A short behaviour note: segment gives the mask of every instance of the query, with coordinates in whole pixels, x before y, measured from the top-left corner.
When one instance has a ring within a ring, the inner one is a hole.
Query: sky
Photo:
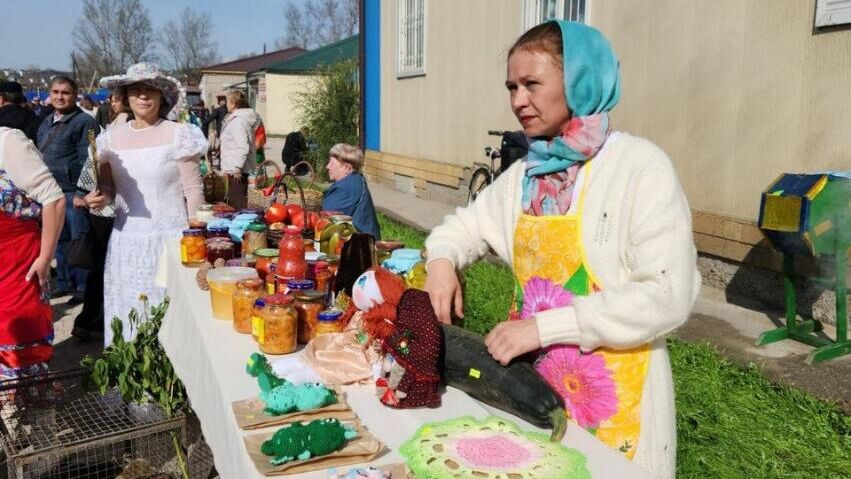
[[[82,11],[82,0],[0,0],[3,18],[0,30],[0,68],[26,68],[33,66],[45,69],[70,70],[70,54],[73,48],[72,31]],[[274,50],[275,39],[284,35],[283,6],[286,0],[141,0],[149,12],[154,28],[157,29],[169,20],[176,20],[183,9],[189,6],[198,11],[209,12],[214,22],[219,53],[224,62],[241,54],[252,52],[262,53],[264,42],[268,51]],[[305,0],[292,0],[301,5]]]

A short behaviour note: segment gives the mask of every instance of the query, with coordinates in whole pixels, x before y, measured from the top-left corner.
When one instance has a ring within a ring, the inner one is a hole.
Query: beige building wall
[[[245,73],[205,73],[202,74],[202,79],[199,86],[202,90],[202,99],[208,109],[217,105],[215,95],[223,90],[228,86],[245,81]]]
[[[381,78],[381,148],[383,153],[468,167],[475,161],[485,161],[483,147],[499,145],[499,138],[487,136],[487,131],[493,129],[517,129],[518,125],[509,107],[507,91],[504,87],[506,52],[522,28],[522,2],[515,0],[470,0],[458,1],[434,0],[425,2],[425,43],[426,75],[417,77],[397,79],[397,0],[384,0],[381,4]]]
[[[308,75],[286,75],[267,73],[265,79],[265,124],[267,135],[285,135],[299,128],[293,97],[296,92],[304,90],[310,84],[312,77]]]
[[[816,33],[813,29],[815,0],[657,0],[649,3],[630,0],[593,0],[591,4],[591,23],[602,30],[612,41],[622,61],[623,97],[614,114],[614,127],[649,138],[661,146],[673,159],[693,210],[730,218],[754,221],[758,214],[760,192],[782,172],[810,172],[851,168],[851,30]]]

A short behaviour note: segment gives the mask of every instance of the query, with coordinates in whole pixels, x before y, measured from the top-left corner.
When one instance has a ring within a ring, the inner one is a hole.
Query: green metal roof
[[[359,48],[358,34],[348,38],[313,50],[302,54],[290,59],[277,62],[267,65],[265,69],[266,73],[287,73],[291,74],[306,73],[311,73],[319,71],[326,67],[341,61],[350,59],[357,60]]]

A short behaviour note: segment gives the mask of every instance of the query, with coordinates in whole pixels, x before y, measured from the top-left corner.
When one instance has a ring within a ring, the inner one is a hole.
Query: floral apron
[[[564,398],[568,416],[609,446],[623,453],[631,459],[635,452],[640,431],[640,413],[642,393],[649,362],[649,344],[626,350],[616,350],[602,347],[586,354],[573,345],[557,345],[544,349],[535,367],[554,389]],[[603,285],[589,268],[581,240],[582,229],[581,216],[585,194],[583,186],[576,211],[562,216],[542,216],[522,215],[515,230],[513,267],[515,276],[515,312],[522,318],[532,317],[536,312],[570,304],[571,295],[582,296],[601,291]],[[591,164],[584,165],[585,185],[589,183]]]

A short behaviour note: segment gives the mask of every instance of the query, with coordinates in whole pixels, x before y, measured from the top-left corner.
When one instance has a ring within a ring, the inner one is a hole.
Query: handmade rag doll
[[[402,296],[397,308],[395,326],[391,334],[383,339],[382,348],[385,354],[382,370],[384,374],[376,382],[376,392],[383,404],[398,408],[436,407],[442,403],[439,392],[440,376],[438,369],[439,357],[442,345],[441,329],[433,310],[427,293],[414,289],[408,289]]]

